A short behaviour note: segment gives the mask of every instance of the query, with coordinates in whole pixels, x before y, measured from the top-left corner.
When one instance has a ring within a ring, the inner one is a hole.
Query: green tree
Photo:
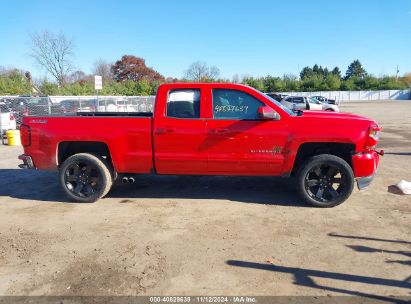
[[[308,67],[304,67],[300,73],[300,79],[303,80],[306,78],[308,78],[314,75],[314,73],[313,69],[307,66]]]
[[[262,80],[263,79],[259,79],[251,77],[247,77],[243,79],[243,84],[247,85],[261,91],[264,91],[264,84]]]
[[[326,77],[324,81],[328,90],[335,91],[340,90],[341,84],[341,80],[339,76],[335,74],[331,73]]]
[[[59,93],[59,89],[57,85],[57,84],[44,80],[41,84],[39,88],[41,92],[42,95],[58,95]]]
[[[283,76],[283,80],[285,84],[285,86],[287,91],[299,91],[301,87],[300,82],[296,76],[291,74],[286,74]]]
[[[340,79],[342,78],[340,69],[337,67],[335,67],[331,72],[331,74],[338,76],[339,80]]]
[[[354,60],[348,67],[346,73],[345,79],[349,79],[353,77],[364,78],[367,74],[366,70],[363,67],[359,60]]]
[[[377,78],[371,75],[367,75],[364,79],[364,85],[362,88],[362,89],[371,90],[378,90],[380,85],[380,80]]]
[[[341,89],[345,91],[351,91],[358,90],[357,83],[358,78],[354,77],[351,77],[351,78],[344,80],[341,85]]]
[[[32,85],[20,70],[14,69],[15,70],[4,71],[0,76],[0,95],[21,95],[32,94]]]
[[[136,87],[136,93],[135,95],[147,96],[151,94],[152,93],[152,89],[148,81],[144,80],[140,80],[142,81],[137,82]]]
[[[395,90],[395,89],[399,90],[408,88],[407,84],[403,82],[396,79],[396,77],[389,76],[385,76],[381,79],[380,80],[379,89],[382,90],[388,90],[390,89]]]
[[[268,75],[263,80],[264,91],[267,92],[281,92],[286,90],[286,85],[284,81],[284,80],[279,77],[275,77]]]
[[[302,80],[301,85],[302,90],[310,92],[311,91],[315,91],[319,90],[323,81],[323,77],[318,74],[314,74],[312,75],[303,79],[305,80]]]

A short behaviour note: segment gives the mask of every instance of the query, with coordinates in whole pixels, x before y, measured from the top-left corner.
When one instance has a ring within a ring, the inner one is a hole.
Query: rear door
[[[165,110],[156,112],[155,121],[153,128],[154,140],[154,160],[157,173],[162,174],[207,174],[207,150],[205,145],[206,135],[206,123],[202,116],[204,100],[203,90],[199,88],[190,88],[185,88],[171,89],[162,95],[166,100],[155,106]]]
[[[212,101],[211,105],[213,118],[208,119],[207,126],[208,170],[210,174],[245,175],[276,175],[281,171],[284,160],[283,149],[287,141],[288,134],[285,119],[281,120],[260,120],[257,115],[258,108],[265,105],[264,103],[255,96],[240,90],[232,89],[222,89],[216,88],[212,90]]]

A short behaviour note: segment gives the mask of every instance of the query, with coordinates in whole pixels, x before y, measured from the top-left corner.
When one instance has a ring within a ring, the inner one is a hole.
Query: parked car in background
[[[60,103],[61,112],[64,113],[68,113],[87,112],[92,112],[96,111],[97,107],[96,101],[95,99],[89,100],[67,99],[69,100],[62,100]]]
[[[276,93],[270,92],[272,93],[264,93],[268,96],[279,102],[284,98],[288,96],[287,94]]]
[[[19,127],[22,121],[22,117],[30,115],[40,115],[59,114],[63,113],[59,104],[53,104],[48,96],[37,96],[33,97],[29,96],[20,96],[16,98],[8,98],[7,103],[10,108],[16,119],[17,127]]]
[[[24,100],[23,105],[24,103],[25,108],[24,110],[26,114],[35,115],[39,115],[56,114],[61,113],[61,109],[59,104],[53,104],[49,97],[47,96],[39,96],[37,97],[32,97],[26,98],[25,96]]]
[[[336,100],[332,99],[329,99],[325,97],[321,96],[312,96],[311,98],[318,101],[322,103],[335,104],[336,104]]]
[[[0,106],[0,134],[1,136],[8,130],[16,129],[16,120],[13,113],[7,104],[1,101]]]
[[[314,99],[309,97],[295,96],[288,96],[284,98],[283,98],[280,103],[286,107],[292,110],[305,110],[322,111],[326,111],[339,112],[339,109],[337,105],[332,104],[322,103]]]

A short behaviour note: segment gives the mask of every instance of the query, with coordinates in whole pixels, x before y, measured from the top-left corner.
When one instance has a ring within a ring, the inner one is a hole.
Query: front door
[[[176,89],[169,92],[167,96],[166,110],[163,116],[154,118],[157,120],[153,131],[154,135],[155,166],[158,174],[207,174],[207,149],[205,148],[206,132],[206,122],[200,117],[200,106],[203,102],[204,97],[200,89]]]
[[[276,175],[281,171],[284,160],[283,149],[286,143],[288,134],[285,122],[280,120],[260,120],[257,116],[258,108],[266,104],[246,92],[237,90],[217,89],[213,89],[212,96],[212,106],[213,118],[207,120],[207,128],[208,170],[209,174],[262,175]]]

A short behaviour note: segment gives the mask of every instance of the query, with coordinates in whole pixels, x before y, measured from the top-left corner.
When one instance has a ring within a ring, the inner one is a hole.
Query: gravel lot
[[[386,102],[345,104],[341,110],[365,115],[377,119],[385,128],[380,146],[388,153],[382,159],[377,178],[369,189],[363,192],[355,190],[351,198],[342,205],[332,209],[318,209],[305,206],[295,193],[291,183],[277,178],[197,177],[153,176],[141,177],[134,185],[117,185],[107,197],[93,204],[68,203],[58,185],[55,173],[33,171],[18,169],[17,155],[22,152],[21,148],[0,146],[0,295],[317,295],[356,295],[389,300],[392,296],[411,296],[411,196],[398,195],[389,187],[403,179],[411,181],[411,102]]]

